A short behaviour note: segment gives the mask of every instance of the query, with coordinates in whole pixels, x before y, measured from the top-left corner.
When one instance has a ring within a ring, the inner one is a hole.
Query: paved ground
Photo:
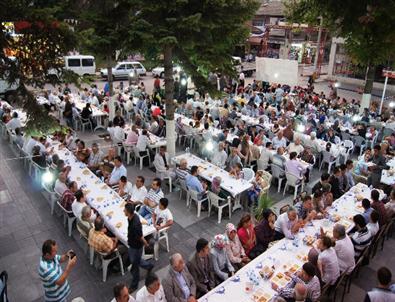
[[[82,296],[87,302],[94,301],[110,301],[112,296],[112,288],[115,283],[123,281],[129,284],[131,279],[130,274],[123,275],[110,273],[105,284],[101,281],[101,272],[89,265],[87,254],[84,254],[85,243],[80,239],[76,230],[73,231],[72,238],[68,237],[61,218],[57,212],[51,217],[49,206],[37,184],[33,183],[27,174],[20,159],[12,159],[14,155],[8,144],[1,138],[0,148],[0,271],[5,270],[9,273],[9,291],[10,301],[22,302],[43,300],[43,293],[41,284],[37,274],[37,267],[40,255],[41,246],[44,240],[51,238],[58,242],[60,253],[70,249],[75,250],[78,256],[78,264],[73,271],[69,279],[72,290],[72,298]],[[170,208],[174,215],[176,222],[170,232],[170,253],[161,248],[159,261],[155,263],[155,270],[161,278],[166,274],[169,255],[174,252],[179,252],[187,258],[192,254],[196,240],[200,237],[210,239],[216,234],[224,232],[224,226],[230,220],[224,219],[222,223],[218,225],[215,213],[207,218],[207,212],[203,212],[200,218],[196,218],[196,208],[187,209],[184,197],[180,199],[178,191],[170,194],[165,190],[166,195],[170,201]],[[375,271],[382,265],[388,265],[395,274],[395,240],[391,239],[386,243],[385,250],[379,254],[369,267],[364,267],[359,278],[352,287],[351,293],[347,296],[346,301],[361,301],[366,289],[371,288],[375,283]],[[154,178],[154,173],[146,167],[141,171],[133,166],[128,166],[128,174],[132,179],[139,174],[145,176],[148,184]],[[276,201],[277,208],[286,203],[291,202],[292,196],[290,192],[285,195],[278,194],[273,186],[268,194]],[[231,221],[236,224],[243,213],[239,210],[232,215]],[[99,139],[96,135],[81,134],[82,139]],[[313,171],[313,182],[318,179],[319,171]]]

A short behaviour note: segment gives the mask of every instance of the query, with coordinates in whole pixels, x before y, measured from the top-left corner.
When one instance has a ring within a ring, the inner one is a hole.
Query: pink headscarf
[[[212,246],[213,246],[218,249],[222,250],[226,245],[228,240],[226,236],[222,234],[219,234],[215,236],[212,242]]]

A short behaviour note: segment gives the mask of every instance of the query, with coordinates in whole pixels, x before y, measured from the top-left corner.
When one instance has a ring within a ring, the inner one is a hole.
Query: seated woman
[[[262,214],[263,219],[261,221],[255,228],[256,242],[257,249],[262,252],[264,252],[267,248],[270,242],[274,240],[275,229],[274,231],[274,223],[276,219],[276,217],[272,210],[268,209],[265,209]]]
[[[229,173],[230,175],[235,177],[237,179],[242,179],[244,178],[244,174],[242,170],[242,167],[241,163],[236,163],[231,169]]]
[[[323,236],[318,243],[318,247],[320,251],[317,264],[322,278],[322,283],[329,284],[333,285],[336,281],[340,275],[338,259],[335,251],[332,246],[333,244],[331,238],[327,236]]]
[[[241,219],[238,225],[237,229],[237,233],[240,240],[246,253],[250,258],[255,258],[250,256],[256,256],[254,255],[250,255],[256,244],[256,237],[253,223],[252,222],[252,218],[250,214],[245,214]]]
[[[230,261],[228,255],[226,251],[227,238],[223,234],[219,234],[214,237],[212,244],[212,250],[211,248],[212,261],[215,274],[218,280],[221,282],[225,281],[228,277],[234,274],[235,270]]]
[[[249,262],[250,262],[250,260],[246,255],[245,251],[238,237],[236,228],[232,223],[228,223],[226,226],[226,234],[227,238],[226,251],[229,259],[232,264],[236,270],[240,269],[242,267]]]

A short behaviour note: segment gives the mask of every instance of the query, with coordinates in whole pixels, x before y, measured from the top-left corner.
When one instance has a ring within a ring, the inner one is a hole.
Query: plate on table
[[[119,229],[120,228],[122,227],[122,222],[119,222],[114,226]]]
[[[96,200],[98,202],[102,202],[104,199],[104,197],[100,196],[101,197],[97,197]]]
[[[87,195],[92,191],[88,189],[84,190],[83,189],[83,193],[86,195]]]
[[[271,295],[270,294],[266,292],[261,289],[257,289],[251,296],[252,301],[257,302],[267,302],[271,299]]]
[[[77,177],[76,180],[77,181],[81,181],[81,177]]]
[[[85,175],[90,175],[90,173],[91,173],[89,169],[84,169],[82,173]]]
[[[271,278],[271,282],[275,283],[278,287],[284,287],[290,280],[291,282],[291,278],[287,276],[283,273],[280,272],[275,275],[275,276]]]
[[[309,246],[313,245],[313,244],[316,240],[314,236],[308,235],[303,238],[303,242],[307,245],[311,245]]]
[[[125,201],[120,204],[120,208],[124,208],[124,206],[125,206],[127,202]]]
[[[114,211],[108,211],[110,212],[106,213],[106,215],[108,218],[112,218],[112,217],[114,213]]]
[[[297,258],[303,262],[307,262],[308,260],[308,256],[304,254],[297,254],[296,257]]]
[[[260,274],[262,278],[267,279],[268,279],[272,276],[274,272],[273,268],[268,266],[269,265],[265,265],[259,272],[259,274]]]
[[[286,264],[288,265],[284,265],[286,266],[285,271],[289,272],[289,273],[293,274],[300,269],[300,265],[296,264]]]
[[[105,183],[101,188],[102,190],[106,190],[108,187]]]

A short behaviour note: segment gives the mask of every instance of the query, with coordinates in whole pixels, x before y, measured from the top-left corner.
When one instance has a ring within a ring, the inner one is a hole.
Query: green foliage
[[[50,78],[53,84],[59,83],[62,77],[64,64],[61,58],[76,45],[75,37],[70,27],[59,19],[60,13],[66,1],[40,1],[15,0],[11,1],[2,1],[0,9],[0,48],[8,52],[0,51],[0,77],[10,83],[19,83],[17,100],[28,115],[28,128],[29,132],[44,131],[56,127],[56,122],[47,115],[37,103],[33,94],[25,87],[42,88],[48,81],[48,75],[54,71],[61,76]],[[6,32],[4,21],[14,22],[20,34],[16,36]],[[14,55],[15,60],[7,56],[10,51]],[[61,15],[66,16],[67,12],[63,11]]]
[[[323,1],[317,0],[285,0],[286,12],[287,18],[293,22],[307,22],[314,25],[318,23],[317,18],[322,15],[324,22],[324,26],[331,30],[333,36],[344,37],[347,50],[355,63],[364,66],[376,66],[380,64],[385,64],[390,59],[394,59],[395,49],[395,1],[379,1],[361,0],[357,1],[353,0],[342,0],[344,1],[332,0]]]
[[[262,218],[262,212],[266,209],[270,209],[273,204],[273,200],[267,195],[269,194],[260,194],[260,196],[258,200],[258,204],[254,209],[254,214],[257,221],[260,221]]]

